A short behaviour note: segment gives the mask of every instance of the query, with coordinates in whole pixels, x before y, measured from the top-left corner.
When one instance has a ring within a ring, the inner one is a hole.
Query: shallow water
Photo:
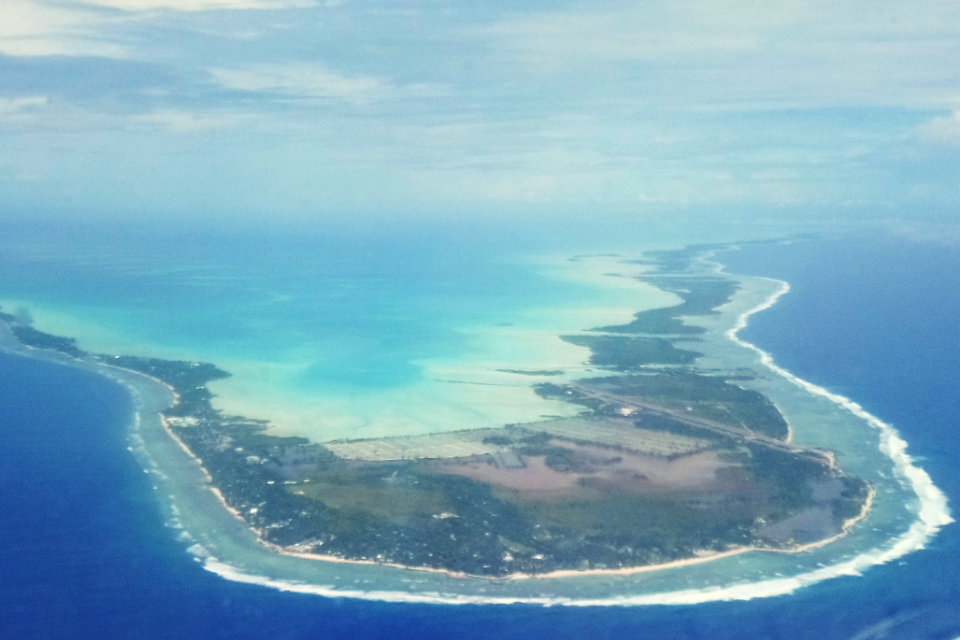
[[[544,414],[567,414],[574,410],[567,404],[540,399],[531,392],[529,377],[497,372],[501,369],[580,371],[589,351],[561,341],[558,335],[598,325],[629,321],[637,310],[680,302],[676,297],[629,278],[605,276],[613,268],[628,276],[641,270],[605,257],[574,264],[563,256],[507,255],[499,245],[465,252],[451,251],[448,238],[422,235],[413,246],[356,238],[316,238],[315,243],[249,246],[249,238],[218,238],[216,251],[171,240],[142,255],[108,254],[91,257],[92,247],[68,249],[49,261],[14,244],[0,257],[0,305],[9,310],[28,308],[37,328],[59,335],[78,336],[80,347],[95,352],[153,356],[213,362],[233,375],[212,385],[217,409],[273,422],[277,434],[296,434],[322,440],[493,426],[535,420]],[[488,385],[498,385],[498,394],[491,396]]]

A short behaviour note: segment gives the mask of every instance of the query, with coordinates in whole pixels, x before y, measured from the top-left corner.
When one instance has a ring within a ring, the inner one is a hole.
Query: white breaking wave
[[[750,316],[773,306],[780,297],[789,291],[788,283],[770,278],[762,279],[779,284],[778,289],[761,304],[741,314],[732,328],[725,333],[726,337],[740,346],[753,350],[760,356],[760,362],[766,367],[812,395],[823,397],[836,404],[880,431],[880,450],[894,463],[894,470],[901,484],[915,493],[919,500],[920,507],[917,514],[917,519],[908,531],[894,539],[884,548],[877,548],[859,555],[849,561],[796,577],[815,577],[818,582],[832,575],[820,576],[823,572],[839,571],[836,575],[856,573],[870,566],[886,563],[913,551],[922,549],[927,541],[943,526],[953,522],[945,495],[934,483],[927,472],[914,464],[912,458],[906,453],[907,443],[899,435],[894,427],[866,411],[856,402],[806,381],[775,364],[773,357],[762,349],[741,339],[737,335],[746,325]]]

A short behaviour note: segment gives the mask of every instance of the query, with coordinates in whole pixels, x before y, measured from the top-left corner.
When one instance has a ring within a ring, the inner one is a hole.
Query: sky
[[[384,215],[409,216],[562,215],[588,211],[602,215],[668,215],[689,210],[819,212],[829,215],[910,217],[942,222],[960,219],[960,4],[954,0],[777,0],[674,0],[562,2],[527,0],[472,2],[384,0],[1,0],[0,5],[0,216],[11,218],[342,218]]]

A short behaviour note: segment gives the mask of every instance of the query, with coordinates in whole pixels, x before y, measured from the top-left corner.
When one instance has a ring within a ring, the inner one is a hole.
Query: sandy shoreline
[[[325,562],[384,566],[406,570],[445,574],[452,578],[467,578],[488,580],[492,582],[500,582],[518,580],[564,578],[578,576],[625,576],[696,565],[750,552],[765,552],[789,554],[802,553],[836,541],[848,534],[853,525],[866,517],[872,505],[875,492],[871,486],[868,496],[858,515],[845,521],[841,532],[827,539],[783,549],[749,546],[736,548],[658,564],[614,569],[567,569],[538,574],[516,573],[503,576],[487,576],[470,574],[429,567],[418,567],[368,560],[356,560],[346,559],[335,556],[293,551],[288,547],[278,546],[263,540],[256,529],[251,528],[260,543],[275,552],[286,556]],[[226,508],[242,521],[242,516],[227,505],[219,491],[213,489]]]
[[[419,567],[371,560],[343,558],[336,556],[297,551],[290,547],[280,546],[265,540],[259,530],[250,526],[240,513],[228,504],[221,491],[211,483],[208,488],[217,498],[223,507],[255,534],[258,543],[276,553],[290,557],[322,562],[361,565],[373,565],[413,571],[443,574],[452,578],[466,578],[483,579],[497,582],[510,580],[544,578],[556,578],[591,575],[628,575],[697,564],[751,551],[760,551],[764,549],[753,547],[742,547],[699,557],[673,561],[661,564],[617,569],[562,570],[541,574],[531,574],[517,573],[504,576],[486,576],[429,567]],[[202,466],[202,462],[170,428],[165,418],[161,416],[160,420],[164,430],[177,445],[200,466],[208,482],[212,483],[212,478],[207,470]]]
[[[176,443],[178,447],[198,465],[208,484],[207,488],[214,494],[224,509],[251,531],[260,545],[278,554],[291,557],[329,563],[382,566],[411,571],[432,573],[460,579],[469,578],[489,580],[495,582],[529,579],[543,579],[593,575],[629,575],[698,564],[751,551],[760,551],[764,549],[752,547],[743,547],[693,558],[678,560],[662,564],[616,569],[560,570],[542,574],[529,574],[519,573],[502,576],[482,576],[428,567],[419,567],[369,560],[340,558],[336,556],[302,552],[276,545],[265,540],[258,529],[251,527],[239,512],[228,504],[221,491],[212,484],[213,479],[198,457],[189,448],[169,427],[167,420],[162,414],[158,414],[160,424],[167,435]],[[174,391],[169,385],[151,376],[92,360],[71,358],[48,350],[36,349],[19,343],[9,330],[5,323],[1,323],[4,330],[4,339],[0,344],[0,348],[7,347],[11,352],[38,357],[69,365],[80,366],[86,369],[117,369],[145,377]]]
[[[783,549],[758,547],[754,546],[738,547],[720,552],[712,552],[697,556],[658,564],[614,569],[567,569],[538,574],[516,573],[499,576],[478,575],[430,567],[412,566],[366,559],[349,559],[336,556],[299,551],[269,542],[263,538],[261,531],[249,525],[240,512],[229,505],[219,489],[210,483],[209,488],[225,509],[252,532],[259,544],[280,555],[320,562],[387,567],[411,571],[439,574],[458,579],[480,579],[495,582],[535,579],[549,579],[579,576],[593,576],[614,575],[625,576],[700,564],[749,552],[800,553],[829,544],[847,535],[852,526],[867,516],[872,505],[875,492],[871,485],[867,498],[858,515],[845,521],[841,532],[827,539]],[[165,431],[187,455],[197,463],[207,479],[212,484],[212,478],[199,459],[170,429],[165,418],[161,417],[161,423]]]

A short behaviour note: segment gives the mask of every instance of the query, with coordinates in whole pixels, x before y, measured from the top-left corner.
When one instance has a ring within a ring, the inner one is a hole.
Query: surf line
[[[825,398],[852,414],[880,432],[880,450],[893,462],[898,481],[916,494],[920,504],[915,522],[906,532],[893,539],[891,544],[885,548],[876,548],[859,555],[847,562],[833,566],[837,569],[858,573],[861,569],[885,563],[924,548],[926,542],[936,534],[941,527],[953,522],[944,493],[935,485],[927,472],[916,465],[906,451],[907,443],[892,426],[866,411],[857,402],[802,379],[776,364],[771,354],[739,337],[738,333],[747,326],[749,317],[772,307],[791,288],[787,282],[767,277],[758,277],[757,279],[777,284],[777,289],[758,305],[740,314],[732,327],[725,332],[725,337],[740,346],[756,352],[762,365],[812,395]],[[796,578],[813,577],[832,568],[828,567]],[[725,271],[722,264],[716,263],[718,272],[728,277],[738,278]]]

